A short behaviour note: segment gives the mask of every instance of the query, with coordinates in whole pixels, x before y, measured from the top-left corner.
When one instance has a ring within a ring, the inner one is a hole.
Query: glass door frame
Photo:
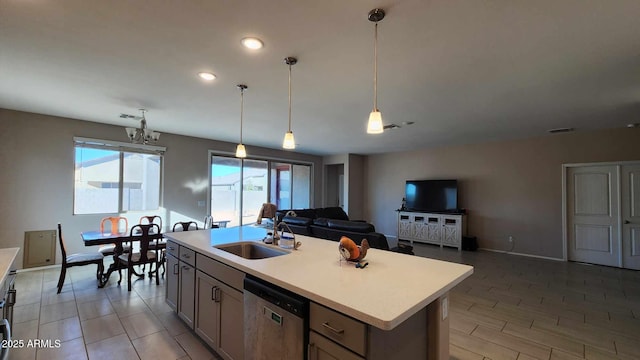
[[[287,163],[291,165],[293,170],[293,165],[302,165],[310,167],[309,176],[309,207],[313,208],[315,201],[315,180],[314,182],[315,167],[313,162],[301,161],[283,158],[260,156],[251,156],[251,157],[244,158],[248,160],[263,160],[268,162],[267,165],[268,172],[267,177],[267,197],[266,201],[269,202],[271,198],[271,167],[273,162]],[[211,191],[212,174],[211,169],[213,156],[217,156],[235,158],[235,154],[233,153],[222,151],[208,150],[207,167],[208,181],[207,188],[206,215],[210,215],[212,210],[211,197],[212,196]],[[242,192],[240,198],[240,203],[242,207]],[[241,179],[242,177],[243,166],[241,166]]]

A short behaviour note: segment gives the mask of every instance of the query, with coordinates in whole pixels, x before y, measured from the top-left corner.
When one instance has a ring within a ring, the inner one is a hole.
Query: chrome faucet
[[[274,245],[278,245],[278,243],[276,239],[277,235],[277,231],[282,227],[290,234],[292,238],[289,239],[292,241],[292,249],[296,250],[302,245],[301,242],[296,242],[296,238],[294,233],[286,222],[282,221],[275,226],[274,227]],[[278,236],[278,237],[281,242],[284,238],[284,236]],[[282,244],[279,245],[282,247]]]

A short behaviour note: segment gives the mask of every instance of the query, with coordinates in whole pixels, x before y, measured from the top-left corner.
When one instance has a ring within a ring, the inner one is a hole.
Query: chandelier
[[[131,142],[137,144],[145,144],[154,143],[158,141],[161,133],[152,130],[147,127],[147,122],[145,117],[146,109],[138,109],[142,112],[142,116],[136,116],[125,114],[120,115],[121,118],[130,118],[140,120],[140,127],[138,128],[126,127],[125,129],[128,136]]]

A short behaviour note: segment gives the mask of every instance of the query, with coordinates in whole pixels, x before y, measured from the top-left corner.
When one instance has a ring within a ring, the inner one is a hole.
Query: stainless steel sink
[[[215,248],[222,250],[246,259],[264,259],[288,254],[289,251],[268,246],[254,242],[237,242],[228,244],[215,246]]]

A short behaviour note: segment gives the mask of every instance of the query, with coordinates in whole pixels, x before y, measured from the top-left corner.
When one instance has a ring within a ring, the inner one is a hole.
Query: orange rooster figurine
[[[342,236],[339,242],[339,250],[343,258],[349,261],[353,261],[358,262],[364,259],[367,253],[369,246],[367,239],[363,239],[360,246],[356,245],[356,243],[351,239],[345,236]]]

